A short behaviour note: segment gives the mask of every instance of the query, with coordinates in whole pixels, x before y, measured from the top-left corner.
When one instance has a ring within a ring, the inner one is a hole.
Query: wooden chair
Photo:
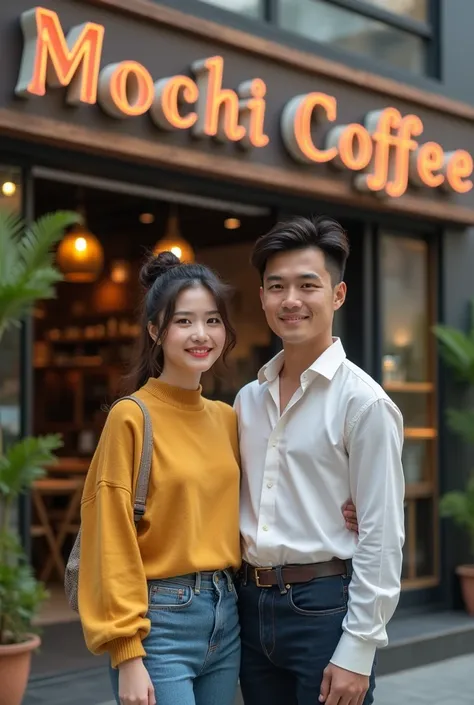
[[[67,536],[71,531],[71,525],[78,523],[78,519],[84,482],[84,478],[55,478],[48,477],[37,480],[33,485],[32,492],[32,499],[39,523],[31,525],[31,537],[45,537],[49,551],[49,555],[41,570],[40,577],[41,581],[47,581],[54,568],[61,580],[64,578],[65,564],[62,554],[62,549]],[[67,497],[67,507],[59,513],[48,511],[45,500],[55,496]],[[57,516],[57,524],[52,518]]]

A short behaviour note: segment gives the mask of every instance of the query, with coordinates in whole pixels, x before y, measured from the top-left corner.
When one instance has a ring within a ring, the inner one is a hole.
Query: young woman
[[[239,465],[236,420],[233,410],[224,403],[203,399],[200,386],[200,376],[233,347],[236,339],[226,311],[226,288],[210,270],[200,264],[181,264],[172,253],[163,253],[149,261],[141,271],[141,281],[146,287],[140,359],[133,388],[149,410],[153,425],[154,445],[146,514],[136,530],[133,517],[133,499],[143,440],[143,413],[133,401],[121,401],[110,411],[87,477],[82,504],[82,547],[79,583],[79,609],[87,645],[93,653],[109,653],[114,693],[118,704],[127,705],[234,705],[240,661],[239,625],[233,576],[241,561],[239,535]]]
[[[89,471],[82,500],[82,545],[79,581],[79,610],[88,647],[95,654],[109,653],[115,701],[124,705],[234,705],[240,662],[239,624],[233,575],[241,564],[239,522],[239,454],[235,412],[226,404],[201,397],[200,376],[231,350],[236,340],[226,309],[226,287],[208,268],[197,264],[182,264],[169,252],[149,260],[140,274],[146,290],[140,352],[131,389],[146,405],[152,419],[154,444],[146,512],[136,531],[133,514],[133,500],[143,443],[143,414],[133,401],[122,400],[110,412]],[[353,513],[348,506],[346,516],[349,528]]]

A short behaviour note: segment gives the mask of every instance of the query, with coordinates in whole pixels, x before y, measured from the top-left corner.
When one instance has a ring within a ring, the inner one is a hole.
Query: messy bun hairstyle
[[[145,291],[141,321],[141,330],[130,374],[126,377],[125,393],[132,393],[145,384],[150,377],[157,377],[162,373],[164,362],[162,344],[173,316],[179,294],[190,287],[204,286],[213,297],[227,333],[222,357],[225,362],[236,341],[235,331],[231,324],[228,312],[229,288],[212,270],[202,264],[190,263],[183,263],[171,252],[167,251],[156,255],[150,255],[141,268],[139,280]],[[156,326],[158,332],[156,342],[151,337],[147,328],[150,322]]]

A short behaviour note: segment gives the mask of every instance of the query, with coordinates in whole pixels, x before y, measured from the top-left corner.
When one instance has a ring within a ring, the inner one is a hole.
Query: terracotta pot
[[[30,672],[31,656],[33,651],[38,648],[41,642],[40,638],[35,635],[27,635],[25,641],[18,644],[6,645],[0,645],[0,683],[2,684],[0,690],[0,705],[21,705],[27,686]]]
[[[467,613],[470,615],[474,616],[474,565],[461,565],[456,569],[456,573],[460,577],[461,587],[463,597]]]

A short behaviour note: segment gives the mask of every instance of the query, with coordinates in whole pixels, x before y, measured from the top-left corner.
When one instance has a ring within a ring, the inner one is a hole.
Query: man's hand
[[[329,662],[329,664],[324,671],[319,701],[328,705],[362,705],[369,686],[369,677],[343,669]]]
[[[346,528],[351,531],[358,533],[358,524],[357,517],[356,508],[351,499],[348,499],[342,507],[342,512],[345,520]]]

